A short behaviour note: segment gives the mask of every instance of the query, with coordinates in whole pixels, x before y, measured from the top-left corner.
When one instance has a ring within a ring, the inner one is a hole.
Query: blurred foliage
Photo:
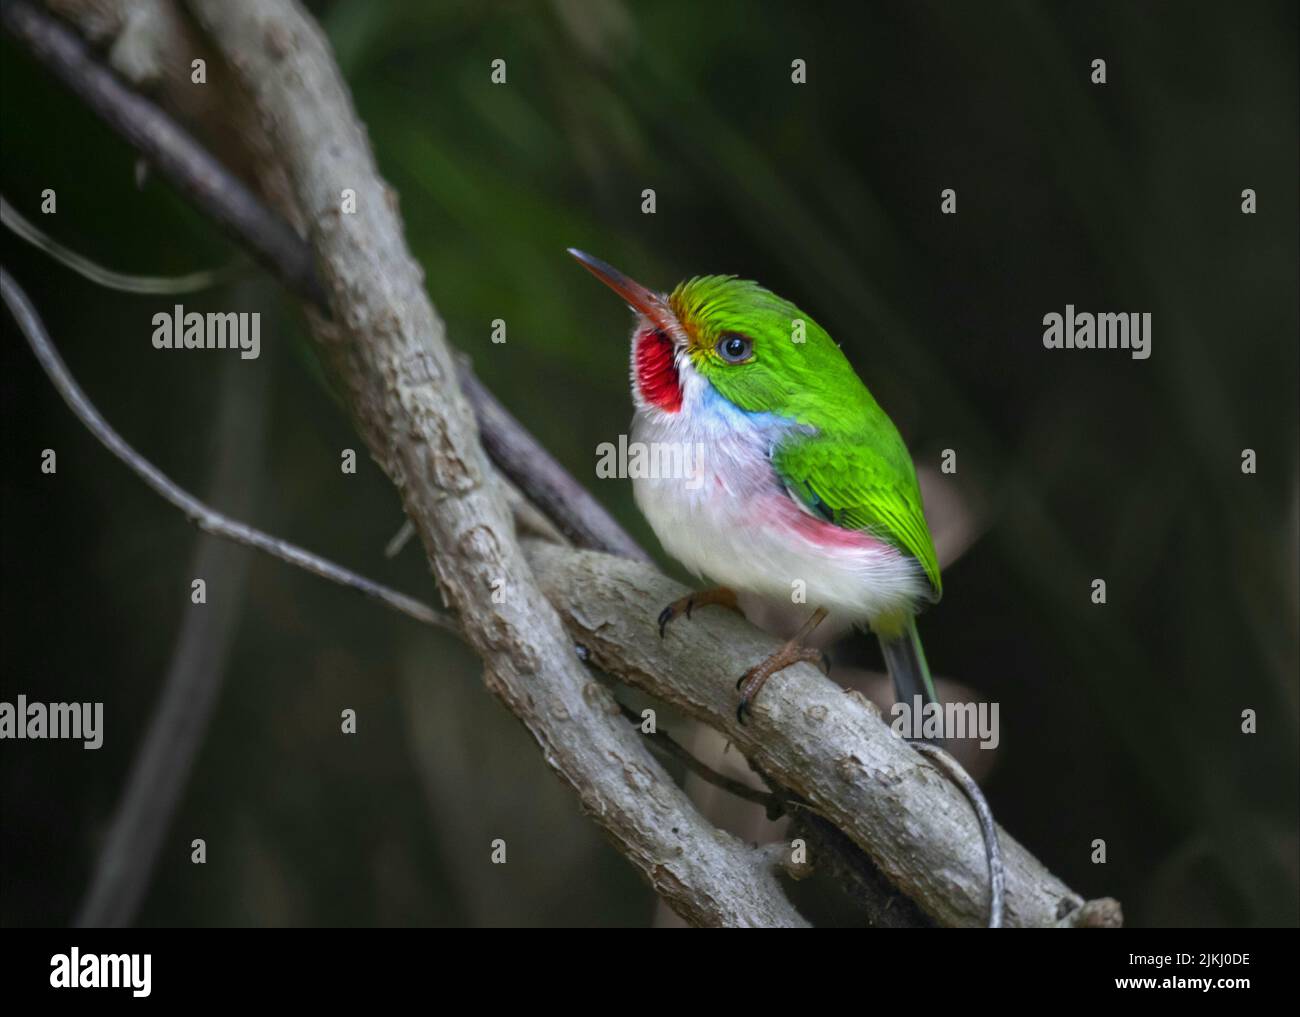
[[[497,394],[575,474],[594,483],[595,446],[627,428],[627,311],[562,254],[567,245],[590,250],[655,288],[710,271],[753,276],[814,314],[842,344],[925,466],[957,450],[956,494],[987,513],[985,537],[947,573],[945,602],[922,621],[932,665],[1002,704],[1003,744],[987,789],[998,818],[1076,890],[1120,897],[1131,924],[1297,924],[1298,885],[1297,302],[1297,13],[1294,4],[855,4],[815,10],[773,3],[440,3],[340,0],[317,4],[450,335]],[[654,900],[548,772],[527,735],[480,688],[477,663],[455,643],[272,561],[256,559],[222,700],[140,920],[150,924],[645,924]],[[72,422],[6,318],[4,326],[3,698],[105,699],[109,736],[98,754],[45,742],[0,748],[0,920],[9,925],[69,920],[171,652],[196,534]],[[62,241],[118,270],[173,274],[226,262],[236,253],[161,184],[133,185],[133,154],[6,40],[0,43],[4,195]],[[435,592],[417,551],[387,563],[380,551],[401,520],[395,495],[373,464],[342,477],[338,450],[358,443],[334,405],[288,350],[305,326],[273,284],[260,282],[264,356],[247,367],[274,376],[257,524],[429,599]],[[148,346],[155,301],[100,291],[5,236],[3,260],[31,293],[79,380],[123,434],[182,484],[202,492],[214,443],[215,354],[165,355]],[[1153,313],[1153,356],[1043,350],[1041,316],[1064,308]],[[647,546],[656,546],[622,481],[596,491]],[[210,862],[200,876],[187,860],[191,837],[207,837]],[[42,187],[58,190],[58,217],[35,216]],[[512,846],[504,871],[487,863],[493,836]],[[359,710],[359,734],[338,735],[341,708]],[[941,188],[957,189],[959,215],[938,214]],[[35,468],[44,447],[59,450],[57,477]],[[1241,188],[1259,192],[1259,215],[1240,214]],[[1107,59],[1109,84],[1089,84],[1089,62]],[[1090,603],[1089,581],[1107,578],[1109,604]],[[1240,473],[1242,448],[1258,450],[1259,475]],[[489,84],[489,62],[507,60],[508,85]],[[1244,708],[1259,712],[1259,734],[1239,733]],[[808,84],[790,84],[793,58],[808,60]],[[657,215],[639,212],[644,187],[657,190]],[[507,344],[490,343],[492,319],[508,321]],[[1090,864],[1093,839],[1107,840],[1107,865]],[[210,293],[186,306],[228,306],[230,296]],[[864,641],[841,652],[872,661]]]

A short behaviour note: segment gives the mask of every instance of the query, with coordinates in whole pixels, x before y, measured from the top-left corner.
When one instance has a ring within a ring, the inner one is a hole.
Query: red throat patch
[[[666,412],[675,413],[681,409],[682,395],[679,375],[674,360],[672,340],[660,330],[648,328],[637,334],[634,359],[637,385],[643,399],[648,403]]]

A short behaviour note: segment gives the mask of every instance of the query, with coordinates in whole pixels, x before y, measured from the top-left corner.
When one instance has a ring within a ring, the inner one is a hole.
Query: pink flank
[[[892,546],[873,537],[864,531],[844,528],[811,514],[800,507],[788,493],[784,492],[767,500],[763,512],[764,519],[780,528],[792,531],[819,548],[865,551],[895,550]]]

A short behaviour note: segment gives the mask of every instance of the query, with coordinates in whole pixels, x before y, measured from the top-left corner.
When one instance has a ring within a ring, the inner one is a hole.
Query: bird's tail
[[[879,637],[888,672],[893,682],[897,701],[911,705],[916,695],[921,695],[925,704],[938,702],[929,669],[916,627],[915,618],[909,618],[905,627],[899,634],[888,637],[883,635]]]

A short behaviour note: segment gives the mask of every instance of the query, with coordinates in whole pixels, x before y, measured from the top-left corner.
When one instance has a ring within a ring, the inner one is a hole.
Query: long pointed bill
[[[593,275],[620,296],[635,311],[645,316],[658,328],[672,336],[675,319],[663,296],[648,289],[625,275],[602,260],[573,248],[568,248],[568,253]]]

